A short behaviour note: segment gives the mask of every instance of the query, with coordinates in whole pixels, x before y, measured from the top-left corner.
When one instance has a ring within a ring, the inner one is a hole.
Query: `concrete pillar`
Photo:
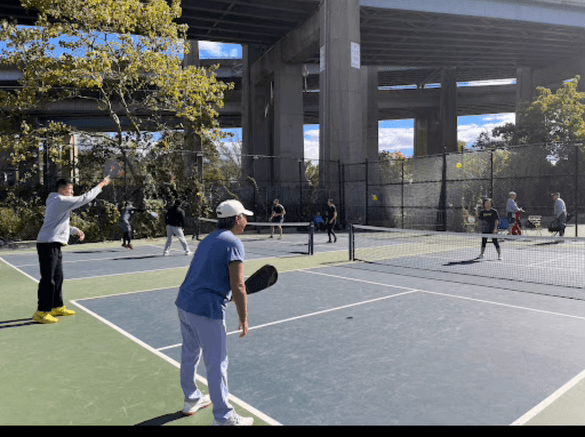
[[[419,112],[415,119],[414,128],[414,156],[419,157],[439,153],[436,151],[441,150],[441,142],[442,144],[440,124],[439,110],[430,107],[428,110],[420,111]]]
[[[274,108],[272,96],[272,82],[270,77],[253,77],[250,73],[251,67],[258,59],[261,52],[257,46],[247,45],[243,47],[242,109],[242,154],[251,156],[245,158],[243,164],[244,171],[251,177],[258,181],[265,183],[271,182],[273,176],[270,161],[266,156],[273,156],[272,123]],[[255,155],[258,159],[251,157]]]
[[[435,145],[429,149],[429,155],[439,154],[445,152],[458,152],[457,143],[457,93],[456,72],[455,68],[443,68],[441,78],[440,120],[441,142],[438,149]]]
[[[378,76],[379,68],[375,66],[362,66],[363,96],[363,134],[362,143],[366,148],[366,156],[368,160],[377,161],[379,156],[379,128],[378,124],[379,114],[379,109]]]
[[[533,99],[535,95],[535,88],[533,78],[533,68],[526,66],[517,67],[517,72],[516,77],[517,81],[516,88],[516,125],[519,129],[523,124],[523,112]]]
[[[304,135],[303,131],[304,121],[302,64],[288,64],[280,63],[275,66],[274,79],[274,116],[273,120],[274,126],[274,156],[279,157],[274,162],[275,182],[299,185],[300,181],[298,160],[301,159],[301,165],[304,157]]]
[[[364,162],[366,158],[366,149],[362,142],[363,129],[362,104],[362,83],[359,52],[360,48],[360,0],[337,1],[333,0],[323,0],[320,9],[320,54],[321,58],[320,69],[320,137],[321,183],[323,188],[329,189],[338,187],[337,161],[342,163]]]

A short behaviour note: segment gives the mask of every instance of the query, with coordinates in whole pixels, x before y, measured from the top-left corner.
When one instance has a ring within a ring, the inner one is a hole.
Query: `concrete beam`
[[[464,16],[478,17],[494,19],[511,20],[581,28],[585,28],[585,5],[581,2],[574,1],[570,2],[558,0],[549,0],[545,3],[541,1],[529,0],[514,2],[494,0],[468,0],[455,2],[451,0],[360,0],[360,6],[365,7],[371,7],[383,9],[392,9]]]
[[[288,34],[270,49],[250,67],[250,74],[251,80],[255,83],[270,75],[274,72],[274,65],[279,63],[292,64],[301,64],[305,62],[308,55],[318,52],[319,48],[319,40],[320,30],[319,13],[317,12],[297,28]]]

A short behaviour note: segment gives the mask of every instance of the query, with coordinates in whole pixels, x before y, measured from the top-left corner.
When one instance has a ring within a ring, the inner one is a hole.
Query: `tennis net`
[[[281,224],[277,223],[263,222],[255,222],[249,221],[243,234],[238,236],[244,244],[246,252],[261,254],[268,256],[274,256],[313,255],[314,251],[314,225],[310,222],[285,222]],[[195,237],[199,240],[217,229],[217,219],[203,218],[197,218]],[[282,229],[282,236],[281,238],[280,226]]]
[[[376,270],[409,275],[415,271],[431,273],[423,276],[449,281],[470,283],[468,277],[485,278],[471,282],[486,285],[498,281],[498,287],[580,299],[585,299],[585,239],[547,236],[503,235],[410,230],[359,225],[352,225],[350,229],[350,260],[363,262],[372,266],[379,266]],[[483,258],[479,259],[483,237],[488,240]],[[497,239],[501,249],[500,260],[492,239]]]

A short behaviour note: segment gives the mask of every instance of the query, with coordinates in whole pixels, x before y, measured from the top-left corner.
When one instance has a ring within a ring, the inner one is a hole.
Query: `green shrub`
[[[8,208],[0,208],[0,238],[7,239],[12,239],[16,238],[18,234],[17,235],[20,220],[12,208]]]

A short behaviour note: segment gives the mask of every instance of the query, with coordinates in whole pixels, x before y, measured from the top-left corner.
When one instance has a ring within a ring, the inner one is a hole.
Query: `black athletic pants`
[[[63,283],[62,256],[61,247],[61,243],[37,243],[37,251],[39,260],[41,279],[38,286],[38,311],[49,312],[54,308],[64,306],[62,289]]]
[[[326,228],[330,243],[331,241],[332,236],[336,242],[337,238],[334,231],[335,221],[334,223],[330,223],[328,220]]]

